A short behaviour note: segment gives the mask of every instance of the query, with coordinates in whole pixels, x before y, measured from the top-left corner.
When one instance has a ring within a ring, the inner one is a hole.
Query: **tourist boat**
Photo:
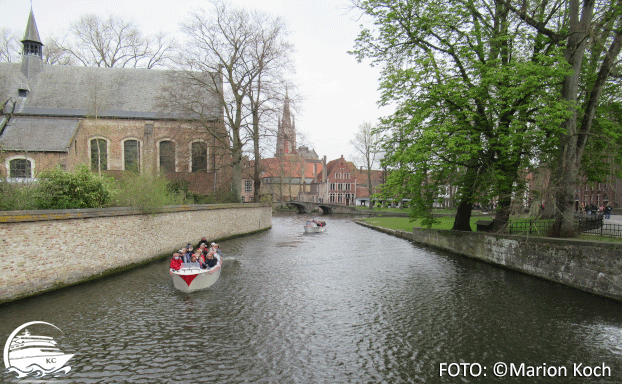
[[[313,221],[309,221],[304,225],[304,229],[305,233],[317,233],[324,232],[326,229],[326,223],[322,221],[318,221],[314,220]]]
[[[57,343],[52,337],[32,335],[26,329],[23,334],[15,336],[10,343],[8,354],[8,363],[11,367],[16,368],[25,373],[31,372],[34,369],[38,369],[45,373],[57,371],[75,355],[71,354],[65,354],[57,347]]]
[[[171,270],[174,285],[178,290],[189,293],[207,288],[216,283],[221,273],[222,261],[220,254],[214,254],[217,261],[216,265],[214,267],[207,269],[201,269],[198,263],[182,263],[180,270]]]

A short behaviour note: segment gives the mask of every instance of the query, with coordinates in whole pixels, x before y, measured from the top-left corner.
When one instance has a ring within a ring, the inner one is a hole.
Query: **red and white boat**
[[[184,292],[192,292],[210,287],[212,285],[217,281],[220,275],[222,267],[222,260],[220,254],[214,254],[217,261],[216,265],[214,267],[207,269],[201,269],[198,263],[182,263],[182,267],[178,270],[171,270],[172,277],[175,288]]]

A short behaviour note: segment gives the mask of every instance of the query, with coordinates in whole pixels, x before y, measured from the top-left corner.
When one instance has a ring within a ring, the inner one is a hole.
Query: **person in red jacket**
[[[179,253],[175,253],[172,258],[170,263],[171,275],[173,270],[178,270],[181,268],[182,262]]]

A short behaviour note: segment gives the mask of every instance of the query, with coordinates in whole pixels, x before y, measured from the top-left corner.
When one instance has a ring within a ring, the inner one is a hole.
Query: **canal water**
[[[327,232],[319,234],[303,234],[303,224],[309,216],[297,215],[274,216],[272,230],[220,243],[226,255],[220,280],[208,290],[187,294],[174,290],[168,271],[168,260],[159,261],[129,272],[6,305],[0,306],[0,342],[3,347],[13,330],[28,322],[41,321],[53,324],[60,329],[55,339],[64,352],[73,354],[70,373],[47,382],[90,383],[473,383],[485,382],[538,383],[622,383],[622,307],[620,303],[451,254],[428,249],[355,224],[350,217],[326,216]],[[0,382],[24,382],[5,372],[0,375]],[[149,244],[128,244],[127,252]],[[575,363],[581,375],[591,373],[592,377],[576,377]],[[508,369],[504,377],[495,376],[503,372],[503,363]]]

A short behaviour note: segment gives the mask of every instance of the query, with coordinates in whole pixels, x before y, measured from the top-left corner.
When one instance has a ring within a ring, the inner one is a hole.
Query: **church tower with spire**
[[[287,89],[286,92],[283,110],[283,117],[279,120],[278,125],[276,151],[275,157],[281,158],[288,154],[293,154],[297,153],[296,146],[296,135],[294,119],[290,112],[289,99]]]
[[[25,75],[27,79],[31,79],[41,72],[43,71],[43,59],[42,55],[43,51],[43,47],[35,20],[32,8],[31,7],[30,15],[27,24],[26,31],[22,40],[23,47],[21,72]]]

